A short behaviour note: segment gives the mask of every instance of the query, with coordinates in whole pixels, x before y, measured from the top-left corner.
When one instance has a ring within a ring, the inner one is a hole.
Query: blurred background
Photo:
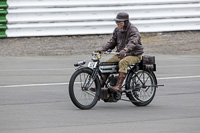
[[[174,54],[199,54],[200,52],[199,44],[200,16],[200,0],[164,0],[166,1],[158,0],[112,0],[106,1],[108,0],[59,0],[55,1],[51,0],[1,0],[0,5],[0,56],[30,56],[39,55],[43,56],[54,55],[61,55],[82,54],[91,53],[91,51],[101,48],[110,38],[113,31],[116,26],[115,22],[113,20],[118,12],[124,11],[129,13],[131,22],[138,28],[142,35],[142,42],[145,48],[145,53]]]

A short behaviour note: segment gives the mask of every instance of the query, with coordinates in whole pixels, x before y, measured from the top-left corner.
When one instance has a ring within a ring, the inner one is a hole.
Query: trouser
[[[127,56],[122,59],[119,58],[118,55],[115,55],[111,57],[111,58],[106,61],[107,62],[119,62],[119,72],[127,73],[128,66],[132,65],[136,63],[140,62],[141,58],[142,60],[142,55],[134,56]]]

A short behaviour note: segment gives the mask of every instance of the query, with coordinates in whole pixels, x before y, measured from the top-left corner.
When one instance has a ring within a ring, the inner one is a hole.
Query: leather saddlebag
[[[156,71],[155,57],[156,56],[150,56],[144,55],[146,56],[142,56],[142,61],[141,61],[143,69],[143,70],[152,71]]]

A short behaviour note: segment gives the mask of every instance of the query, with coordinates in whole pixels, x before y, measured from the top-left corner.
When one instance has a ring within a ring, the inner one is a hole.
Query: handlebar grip
[[[74,64],[75,67],[83,65],[87,62],[85,61],[79,61],[79,62]]]

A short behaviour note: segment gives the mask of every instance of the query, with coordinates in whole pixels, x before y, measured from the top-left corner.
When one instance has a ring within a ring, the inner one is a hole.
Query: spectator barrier
[[[49,36],[72,35],[102,34],[111,34],[116,26],[115,22],[113,21],[117,13],[123,11],[127,12],[130,16],[130,20],[133,24],[137,26],[140,32],[158,32],[175,31],[196,30],[200,30],[200,0],[131,0],[65,0],[0,0],[0,38],[11,37],[39,36]]]

